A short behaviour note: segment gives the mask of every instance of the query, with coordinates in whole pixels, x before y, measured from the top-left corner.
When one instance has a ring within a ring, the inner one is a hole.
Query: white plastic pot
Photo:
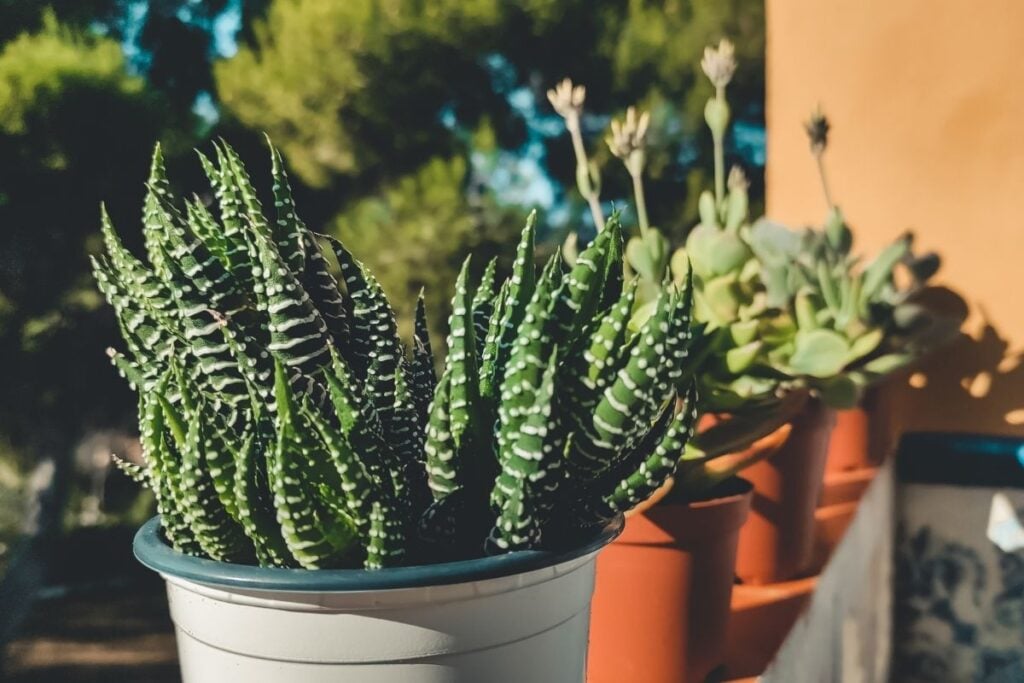
[[[178,554],[162,540],[157,517],[142,526],[133,544],[138,560],[163,575],[177,635],[183,683],[537,683],[583,683],[596,553],[621,531],[621,522],[609,526],[599,537],[568,553],[524,552],[460,562],[372,571],[267,569],[216,562]]]

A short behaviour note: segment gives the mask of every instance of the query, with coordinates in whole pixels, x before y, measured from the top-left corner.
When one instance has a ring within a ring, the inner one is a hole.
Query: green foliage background
[[[507,254],[530,207],[503,194],[490,171],[534,141],[544,146],[538,163],[549,175],[567,228],[585,227],[586,213],[573,190],[573,155],[544,98],[545,90],[566,75],[587,85],[588,132],[597,161],[605,165],[603,199],[626,204],[629,179],[601,142],[609,118],[637,102],[653,111],[648,200],[653,222],[678,240],[695,221],[696,187],[702,186],[711,144],[703,134],[702,107],[709,87],[698,71],[702,47],[727,35],[735,41],[741,66],[730,92],[737,116],[756,124],[763,118],[763,0],[525,0],[515,3],[498,0],[220,0],[56,0],[49,4],[0,0],[0,439],[24,466],[47,454],[65,458],[77,440],[92,427],[132,424],[133,399],[107,364],[104,348],[116,343],[115,324],[88,278],[87,255],[98,248],[98,205],[104,200],[121,234],[138,247],[143,177],[153,140],[162,140],[179,192],[200,188],[200,170],[190,148],[222,135],[252,163],[255,179],[268,177],[261,132],[269,133],[286,157],[302,216],[312,228],[339,234],[377,273],[400,312],[408,314],[417,291],[425,286],[437,336],[443,334],[449,296],[460,261],[471,251],[480,269],[490,255]],[[217,47],[219,22],[226,11],[237,16],[238,52],[227,56]],[[529,96],[533,121],[511,102],[509,92]],[[747,167],[758,198],[761,169]],[[563,237],[555,231],[547,235],[553,246]]]

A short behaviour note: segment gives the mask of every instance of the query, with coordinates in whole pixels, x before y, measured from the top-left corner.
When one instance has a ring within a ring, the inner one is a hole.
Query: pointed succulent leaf
[[[371,514],[374,503],[382,499],[390,500],[390,492],[379,488],[367,472],[361,460],[343,433],[336,429],[315,410],[307,410],[307,417],[317,430],[325,446],[340,479],[348,513],[365,543],[369,541],[371,528]]]
[[[301,272],[305,267],[306,246],[303,242],[304,236],[309,233],[305,225],[297,215],[295,204],[283,160],[279,150],[266,138],[271,151],[272,169],[272,189],[276,214],[276,219],[272,232],[279,251],[291,272]]]
[[[203,453],[207,472],[220,502],[232,519],[241,523],[237,498],[235,494],[235,473],[236,463],[234,455],[230,450],[234,436],[228,424],[209,424],[204,431],[206,435],[203,444]],[[250,416],[246,413],[246,423]]]
[[[676,297],[664,291],[660,296],[657,309],[638,334],[638,343],[631,349],[626,364],[618,370],[614,379],[605,390],[590,419],[579,427],[574,452],[569,456],[573,465],[583,471],[599,471],[607,468],[638,435],[646,431],[671,390],[671,386],[658,373],[665,355],[665,346],[670,329],[670,317],[676,304]]]
[[[355,524],[349,519],[336,518],[319,497],[326,463],[317,461],[326,458],[316,442],[312,440],[308,425],[300,412],[282,363],[276,362],[275,367],[275,393],[277,398],[276,425],[276,442],[269,456],[268,478],[273,493],[278,522],[290,553],[301,566],[311,569],[332,566],[341,560],[356,538]]]
[[[144,465],[126,460],[112,453],[111,458],[115,465],[119,470],[133,481],[138,484],[153,488],[154,486],[151,480],[151,475],[148,467]]]
[[[529,408],[540,385],[546,366],[546,360],[553,347],[553,336],[556,331],[558,322],[553,316],[561,285],[559,281],[557,256],[551,258],[540,277],[517,332],[502,384],[498,415],[499,422],[497,438],[499,461],[506,453],[509,445],[515,443],[519,435],[519,429],[525,420]]]
[[[193,196],[192,200],[186,201],[186,222],[193,235],[202,242],[205,248],[219,260],[222,266],[230,271],[230,263],[228,259],[228,242],[221,227],[211,213],[197,196]]]
[[[380,502],[374,502],[371,512],[370,521],[369,541],[367,547],[367,555],[364,565],[365,569],[379,569],[387,567],[400,565],[405,555],[405,536],[401,530],[401,522],[396,519],[389,507]]]
[[[170,278],[168,285],[177,306],[186,342],[197,361],[194,371],[211,390],[233,404],[247,398],[247,386],[220,328],[226,323],[226,318],[219,312],[209,308],[201,293],[181,269],[176,261],[168,260],[167,267]]]
[[[143,234],[145,247],[151,263],[158,273],[163,273],[164,257],[159,248],[169,234],[180,232],[182,219],[174,206],[169,183],[166,176],[162,147],[157,143],[152,157],[149,177],[147,181],[143,209]]]
[[[426,477],[424,448],[425,444],[425,425],[421,426],[417,414],[417,410],[410,393],[404,365],[395,374],[395,384],[394,405],[392,415],[392,422],[387,434],[387,448],[394,456],[392,467],[392,478],[395,483],[395,493],[397,505],[392,506],[392,513],[405,515],[408,522],[412,523],[413,511],[424,509],[429,502],[430,495]]]
[[[392,377],[405,352],[398,338],[394,311],[381,286],[368,270],[337,240],[329,239],[341,268],[342,276],[352,303],[352,317],[349,343],[340,349],[357,377],[361,379],[366,378],[371,365],[376,361],[378,371],[386,377]],[[391,394],[394,388],[379,384],[379,390],[372,398],[385,423],[391,407]]]
[[[157,508],[165,535],[175,549],[185,554],[201,555],[203,551],[190,527],[186,511],[185,497],[181,482],[181,464],[168,444],[162,404],[155,393],[148,393],[141,398],[140,441],[144,459],[149,464],[157,502]]]
[[[558,361],[557,349],[551,353],[539,386],[515,441],[508,444],[501,458],[502,467],[490,499],[501,509],[498,518],[488,540],[488,552],[501,552],[536,547],[541,541],[542,531],[553,508],[563,475],[563,456],[566,437],[553,405],[555,373]]]
[[[555,313],[561,332],[558,342],[568,347],[575,345],[578,336],[592,323],[602,299],[614,244],[621,239],[621,228],[617,219],[613,217],[590,245],[580,253],[574,265],[565,277],[565,286],[557,300]]]
[[[527,306],[533,296],[536,283],[536,274],[534,256],[536,233],[536,211],[530,213],[521,236],[504,300],[500,334],[498,336],[493,364],[488,368],[493,378],[494,386],[499,386],[505,371],[519,327],[526,313]]]
[[[450,415],[450,376],[444,372],[439,382],[431,404],[425,444],[426,460],[429,486],[436,501],[442,499],[457,490],[460,485],[455,459],[458,451],[451,428]]]
[[[496,258],[492,258],[487,265],[472,299],[472,312],[474,331],[474,336],[477,347],[476,352],[478,359],[482,353],[487,334],[494,311],[496,302],[495,300]]]
[[[219,146],[215,146],[217,165],[201,153],[197,152],[198,156],[216,197],[221,221],[224,246],[224,258],[228,269],[232,274],[240,287],[248,291],[255,286],[252,270],[255,265],[255,250],[243,218],[243,207],[227,161]]]
[[[574,370],[567,375],[567,381],[577,385],[569,394],[570,411],[576,420],[582,419],[584,415],[590,414],[599,400],[608,380],[614,377],[615,363],[629,336],[628,323],[636,297],[637,280],[633,279],[623,290],[619,299],[611,309],[603,316],[597,329],[591,334],[588,347],[573,359]]]
[[[446,359],[446,373],[449,378],[449,424],[457,449],[463,446],[463,436],[471,427],[479,431],[482,426],[476,412],[479,406],[479,367],[473,317],[472,303],[467,284],[470,261],[468,257],[463,265],[455,286],[455,294],[452,301],[452,311],[449,321],[448,355]]]
[[[350,335],[348,313],[339,284],[335,278],[315,236],[310,231],[303,231],[299,237],[299,256],[292,256],[291,261],[302,261],[298,269],[288,266],[292,272],[300,273],[299,281],[309,295],[314,307],[322,317],[336,347],[343,348],[348,344]]]
[[[674,474],[679,459],[682,455],[687,442],[692,436],[697,417],[696,396],[692,388],[662,438],[648,458],[644,460],[636,470],[618,484],[615,489],[604,501],[613,513],[626,512],[650,497],[657,490]]]
[[[412,357],[409,369],[410,395],[415,406],[419,427],[424,430],[428,420],[430,403],[437,385],[437,381],[434,360],[430,340],[423,294],[422,290],[417,301],[415,318]]]
[[[207,429],[202,420],[191,414],[186,418],[162,396],[158,396],[168,426],[173,437],[173,447],[180,455],[180,474],[185,516],[198,544],[206,555],[215,560],[230,562],[244,562],[254,554],[251,543],[241,527],[231,516],[219,499],[206,464],[206,454],[210,445]],[[202,406],[197,404],[195,413],[201,414]],[[190,390],[178,386],[183,395]]]
[[[483,404],[490,408],[496,404],[500,387],[501,378],[498,373],[497,363],[500,339],[504,329],[506,301],[510,287],[510,280],[505,280],[496,294],[496,304],[481,348],[480,361],[480,387],[479,391]]]
[[[218,148],[218,157],[220,161],[222,175],[227,183],[231,185],[237,194],[243,219],[249,228],[259,237],[273,241],[277,244],[264,213],[253,184],[244,165],[234,149],[222,139]],[[293,251],[288,251],[290,257]]]
[[[281,534],[281,528],[277,521],[267,473],[267,452],[269,448],[269,440],[262,432],[259,424],[255,419],[234,453],[234,489],[239,518],[245,532],[252,542],[260,566],[271,567],[292,567],[297,566]]]
[[[314,307],[308,293],[301,286],[285,265],[273,245],[266,240],[257,237],[257,245],[260,256],[259,277],[264,281],[266,296],[265,308],[270,336],[268,350],[287,370],[289,376],[298,381],[302,391],[312,395],[316,388],[314,377],[331,362],[329,333],[323,319]]]

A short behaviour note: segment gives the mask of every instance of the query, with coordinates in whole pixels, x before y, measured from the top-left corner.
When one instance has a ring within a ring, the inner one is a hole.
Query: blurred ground
[[[0,680],[11,683],[176,683],[180,681],[173,630],[168,611],[163,583],[159,577],[136,562],[131,553],[132,528],[77,529],[64,537],[48,553],[46,585],[13,638],[0,652]]]
[[[83,595],[52,598],[38,602],[18,638],[8,644],[5,655],[6,665],[3,679],[12,683],[173,683],[180,681],[173,633],[162,585],[156,581],[117,590],[103,590]]]

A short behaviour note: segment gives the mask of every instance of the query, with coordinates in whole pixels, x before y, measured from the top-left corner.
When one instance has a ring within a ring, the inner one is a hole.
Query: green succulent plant
[[[828,187],[823,160],[830,124],[818,110],[805,125],[818,166],[824,195],[831,208],[821,229],[796,230],[762,219],[749,230],[748,241],[761,266],[761,277],[769,305],[783,311],[773,326],[780,342],[768,353],[769,361],[820,394],[828,404],[838,407],[854,407],[866,387],[920,358],[924,354],[952,338],[962,321],[931,310],[922,300],[929,279],[940,267],[938,254],[914,255],[912,233],[901,235],[865,264],[853,251],[853,235]]]
[[[693,277],[694,315],[699,331],[692,355],[702,363],[699,378],[702,411],[745,415],[728,429],[738,435],[745,428],[752,440],[778,421],[773,418],[800,404],[785,397],[792,392],[810,391],[834,407],[853,407],[866,387],[909,363],[954,335],[961,321],[936,314],[923,303],[927,280],[940,267],[937,254],[914,255],[911,235],[902,235],[866,265],[852,253],[853,234],[829,192],[823,159],[830,127],[826,118],[817,111],[806,124],[830,214],[821,229],[792,230],[764,219],[750,222],[746,180],[738,167],[725,174],[724,139],[731,120],[726,91],[736,67],[733,46],[725,39],[716,47],[706,48],[702,68],[715,89],[705,106],[705,117],[714,145],[714,187],[698,197],[700,223],[691,230],[683,246],[672,251],[666,238],[648,223],[643,187],[647,115],[630,109],[622,121],[613,121],[607,143],[612,153],[622,161],[632,179],[640,233],[626,242],[626,261],[640,279],[633,324],[650,315],[663,282]],[[742,441],[731,436],[715,442],[735,444]],[[709,445],[706,456],[718,451]]]
[[[95,279],[116,312],[127,352],[111,352],[114,363],[137,390],[144,465],[118,462],[125,472],[154,490],[166,538],[178,551],[225,561],[284,567],[394,566],[573,543],[644,499],[673,475],[696,418],[690,323],[692,286],[665,287],[651,318],[634,332],[628,325],[638,285],[622,281],[622,231],[615,216],[568,271],[557,258],[538,271],[534,259],[535,215],[524,229],[512,276],[498,286],[493,263],[474,289],[464,267],[453,300],[447,360],[437,379],[421,300],[411,350],[399,341],[392,308],[379,284],[340,242],[310,232],[297,216],[279,154],[272,149],[273,213],[267,216],[242,164],[231,148],[220,143],[212,160],[199,155],[217,199],[213,211],[196,198],[180,203],[170,193],[159,147],[154,154],[143,214],[146,259],[139,259],[125,248],[104,215],[105,253],[94,260]]]
[[[747,183],[742,171],[735,167],[726,179],[723,142],[731,119],[725,92],[736,66],[732,44],[725,39],[716,47],[706,49],[702,67],[716,90],[705,107],[705,117],[715,145],[715,190],[701,193],[698,204],[701,222],[691,230],[684,246],[673,250],[667,238],[648,221],[643,183],[649,116],[630,107],[623,120],[613,120],[606,142],[613,155],[621,160],[632,180],[639,232],[628,239],[625,249],[627,272],[636,274],[639,282],[631,325],[642,324],[655,310],[656,302],[666,281],[676,286],[692,276],[694,287],[694,317],[697,323],[693,355],[702,364],[699,379],[702,411],[754,412],[777,405],[785,389],[786,375],[768,362],[771,335],[762,334],[764,327],[772,325],[775,312],[770,309],[761,279],[761,268],[746,238],[750,229]],[[578,129],[573,135],[579,168],[588,164]],[[745,421],[751,440],[763,435],[764,428],[756,428],[754,421]],[[571,113],[578,118],[584,102],[579,96]],[[572,133],[573,128],[563,109],[559,109]],[[565,85],[564,92],[579,92]],[[775,420],[765,420],[765,430]],[[556,103],[554,90],[548,96]]]

